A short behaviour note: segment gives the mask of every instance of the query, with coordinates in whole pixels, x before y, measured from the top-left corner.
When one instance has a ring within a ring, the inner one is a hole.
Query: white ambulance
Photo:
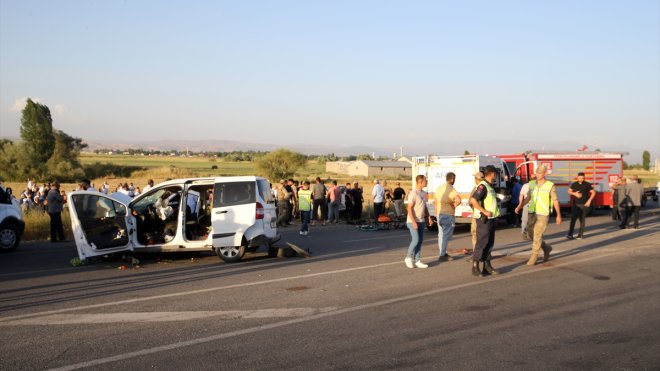
[[[427,176],[428,184],[425,190],[428,194],[428,203],[429,211],[434,219],[437,215],[434,209],[434,192],[441,185],[445,183],[447,173],[452,172],[456,174],[456,179],[454,187],[459,194],[462,201],[455,211],[456,223],[471,223],[472,209],[469,204],[469,198],[475,186],[474,174],[479,171],[483,171],[486,166],[493,166],[496,170],[496,176],[493,186],[498,194],[497,198],[501,211],[501,217],[507,217],[507,208],[511,198],[511,188],[509,183],[510,175],[509,170],[503,161],[495,156],[477,155],[449,156],[440,156],[431,155],[427,156],[413,157],[412,184],[415,184],[415,177],[420,174]]]

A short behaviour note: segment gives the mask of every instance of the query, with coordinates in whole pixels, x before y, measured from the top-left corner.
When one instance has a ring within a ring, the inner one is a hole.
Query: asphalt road
[[[74,244],[24,244],[14,253],[0,255],[0,370],[78,369],[111,370],[123,369],[208,370],[227,369],[444,369],[639,370],[660,368],[660,209],[653,205],[643,210],[640,229],[619,230],[605,215],[588,218],[586,240],[565,240],[568,223],[548,228],[547,240],[555,247],[550,261],[533,267],[525,266],[531,244],[520,239],[520,230],[503,227],[497,230],[493,264],[502,274],[485,278],[473,277],[463,255],[451,262],[437,263],[437,235],[427,232],[422,254],[429,269],[406,269],[403,260],[409,239],[407,230],[361,231],[350,225],[313,227],[309,237],[298,236],[295,228],[282,229],[284,240],[312,250],[312,258],[268,258],[265,253],[252,254],[238,264],[226,264],[209,254],[130,255],[140,260],[139,267],[115,257],[72,268],[68,261],[76,255]],[[468,228],[458,228],[449,247],[451,253],[470,247]]]

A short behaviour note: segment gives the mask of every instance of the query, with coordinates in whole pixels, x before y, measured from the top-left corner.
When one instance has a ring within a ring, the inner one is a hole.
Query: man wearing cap
[[[580,226],[577,238],[582,240],[584,234],[586,214],[596,194],[596,193],[591,184],[585,180],[585,173],[580,171],[577,175],[577,181],[572,183],[568,190],[568,194],[573,197],[573,201],[571,209],[571,217],[568,234],[566,237],[569,239],[573,239],[573,233],[576,222],[579,218]]]
[[[477,239],[476,226],[476,219],[472,218],[471,222],[471,226],[470,233],[471,231],[472,254],[476,246]],[[473,173],[475,185],[470,194],[471,198],[481,181],[485,178],[483,172],[479,171],[474,174]],[[467,259],[471,260],[471,256]],[[474,208],[473,213],[474,215]]]
[[[552,247],[543,240],[543,235],[549,222],[549,217],[553,206],[557,214],[556,219],[556,225],[561,225],[561,213],[555,185],[550,181],[545,178],[547,170],[546,166],[541,165],[536,170],[536,180],[529,181],[529,195],[525,197],[522,203],[516,208],[515,212],[519,213],[523,206],[529,203],[528,212],[528,231],[532,233],[532,253],[526,265],[535,265],[538,257],[539,251],[542,247],[544,253],[543,262],[548,261]]]
[[[470,199],[470,203],[474,209],[473,220],[475,218],[477,239],[473,255],[472,274],[476,276],[485,276],[491,274],[499,274],[492,266],[490,260],[490,254],[494,244],[495,234],[496,218],[500,215],[500,211],[495,190],[491,185],[496,175],[496,169],[492,166],[487,166],[484,172],[484,178],[479,184]],[[484,265],[480,269],[480,264]]]

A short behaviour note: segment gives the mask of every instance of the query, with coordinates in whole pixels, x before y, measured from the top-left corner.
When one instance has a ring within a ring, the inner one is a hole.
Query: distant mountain
[[[125,150],[130,148],[166,151],[171,150],[183,151],[187,149],[194,152],[210,151],[215,152],[246,151],[252,150],[259,151],[270,151],[280,148],[285,148],[309,155],[316,155],[333,153],[338,156],[369,154],[375,153],[376,156],[385,156],[389,157],[400,152],[399,146],[388,147],[384,145],[376,147],[361,145],[347,146],[323,144],[319,145],[298,143],[292,144],[255,143],[225,140],[162,140],[160,141],[128,142],[109,142],[87,141],[88,150],[107,149]],[[511,140],[448,141],[438,140],[437,142],[415,143],[403,143],[403,154],[407,156],[423,156],[428,154],[447,155],[461,155],[466,150],[474,154],[504,154],[517,153],[529,150],[562,151],[574,151],[586,143],[576,142],[550,142]],[[641,163],[642,148],[633,148],[626,145],[621,145],[614,148],[599,148],[603,151],[623,152],[628,163]],[[589,150],[594,150],[598,148],[588,143]],[[652,149],[648,149],[652,151],[652,160],[656,155]],[[8,138],[14,140],[19,138]]]
[[[221,140],[163,140],[161,141],[137,142],[86,142],[88,145],[88,150],[107,149],[116,149],[120,150],[133,149],[158,150],[163,151],[173,150],[182,151],[189,150],[195,152],[209,151],[214,152],[247,151],[251,150],[260,151],[271,151],[280,148],[285,148],[309,155],[318,154],[326,154],[333,153],[338,156],[355,155],[360,154],[376,152],[376,155],[383,155],[382,150],[375,148],[364,146],[341,146],[298,144],[283,145],[281,144],[251,143],[235,141]]]

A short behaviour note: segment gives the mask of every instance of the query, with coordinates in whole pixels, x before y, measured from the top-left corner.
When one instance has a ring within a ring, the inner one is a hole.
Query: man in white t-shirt
[[[425,176],[420,174],[416,178],[416,183],[415,188],[407,197],[408,204],[407,209],[407,226],[411,236],[411,240],[406,257],[404,261],[405,265],[409,268],[417,267],[418,268],[428,268],[428,266],[421,261],[421,248],[423,240],[424,231],[428,223],[430,223],[430,216],[427,207],[427,193],[423,190],[427,185],[427,181]]]
[[[381,215],[384,211],[385,192],[384,188],[380,183],[380,182],[377,178],[374,182],[374,186],[372,190],[372,194],[374,206],[374,219],[377,219],[379,215]]]

